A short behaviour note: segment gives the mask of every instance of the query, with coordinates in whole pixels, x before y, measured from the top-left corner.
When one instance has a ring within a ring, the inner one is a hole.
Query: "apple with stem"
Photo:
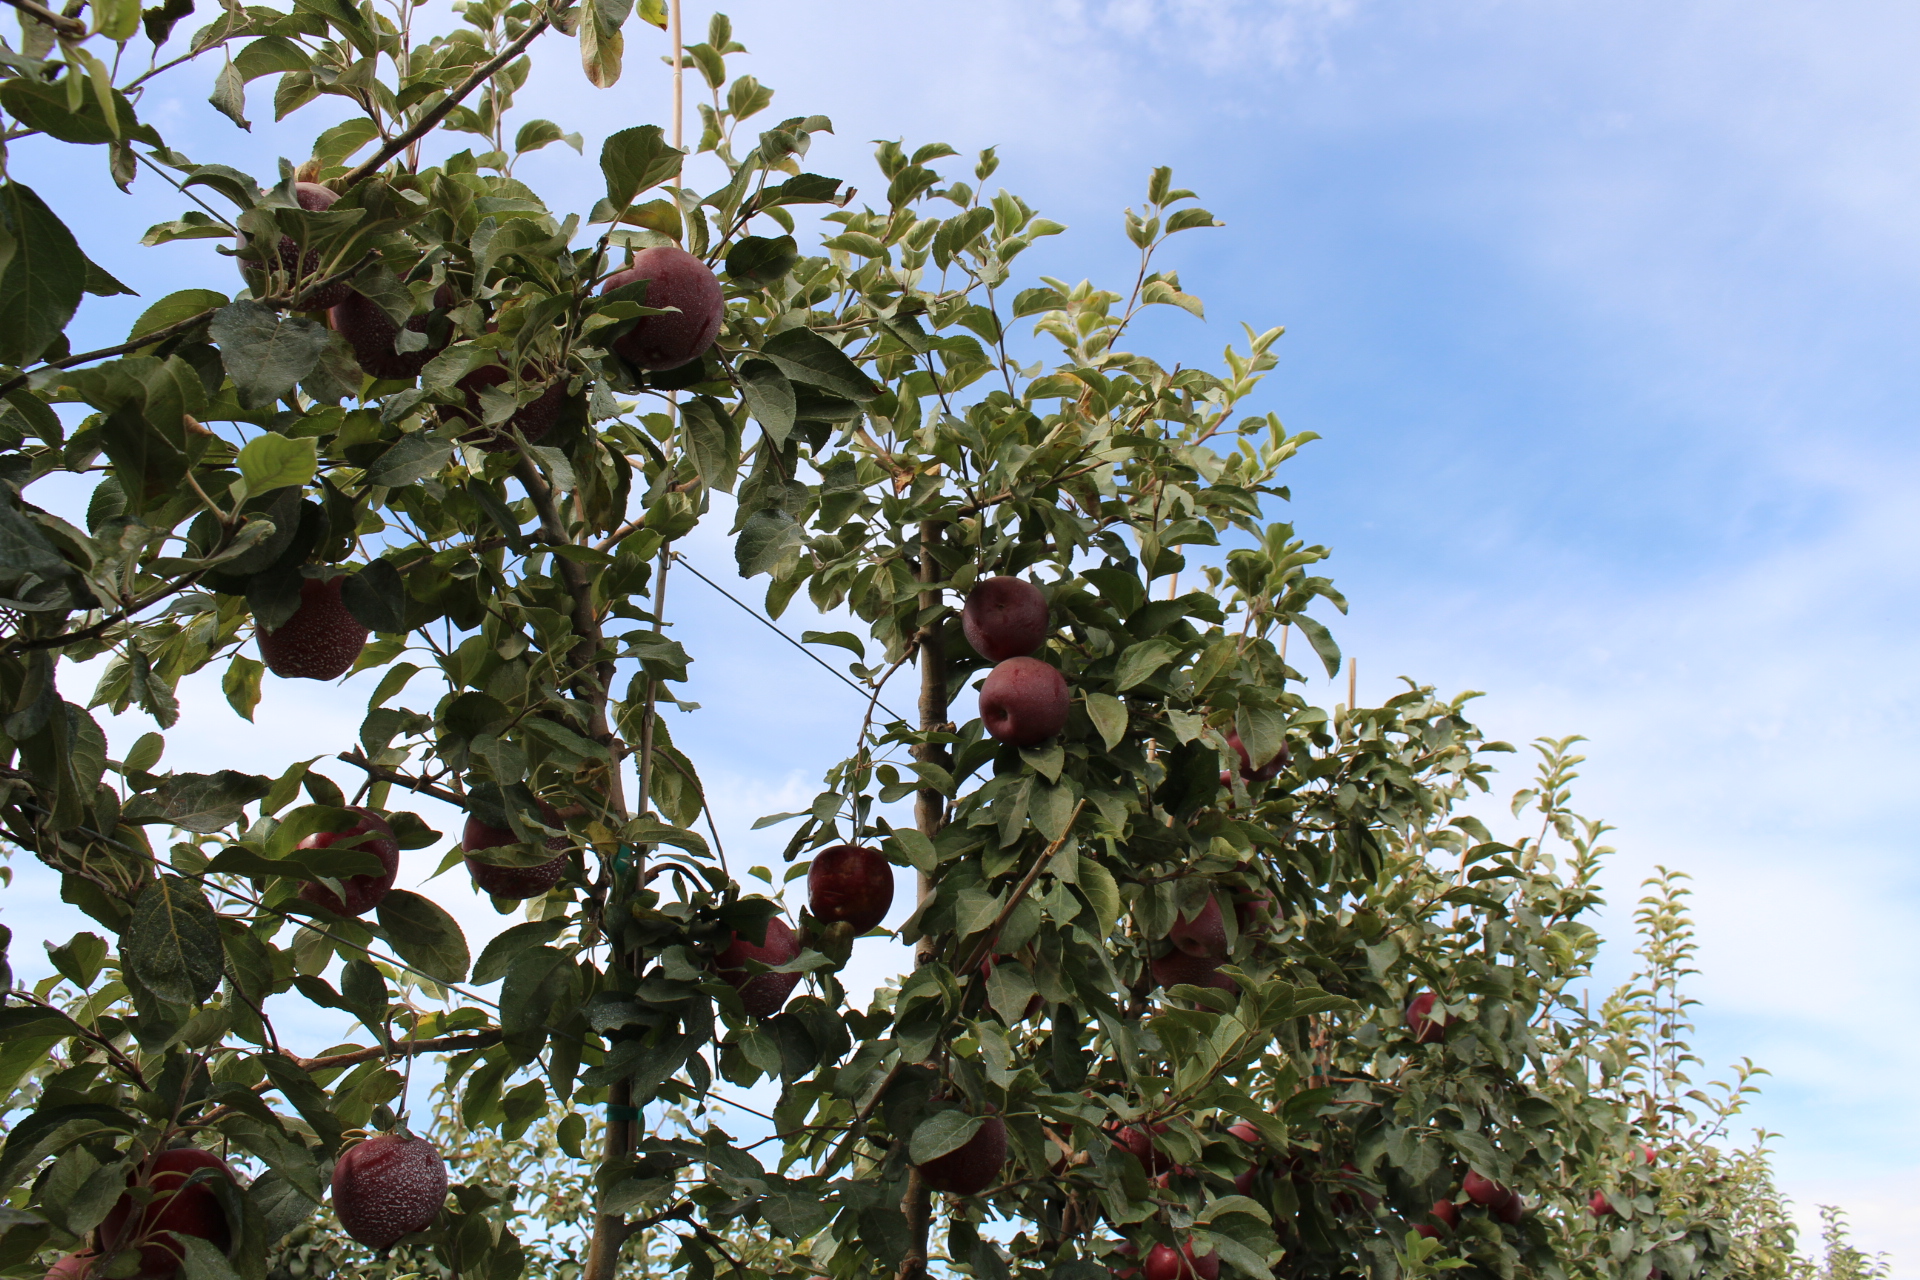
[[[365,647],[369,632],[342,603],[341,593],[345,575],[328,578],[303,578],[300,588],[300,602],[294,613],[276,629],[257,631],[259,649],[266,666],[280,677],[331,681],[352,668]]]
[[[1065,727],[1070,706],[1070,693],[1061,671],[1049,664],[1033,657],[1013,657],[997,664],[982,684],[979,701],[980,714],[987,732],[998,740],[1017,746],[1032,746],[1051,738]]]
[[[639,318],[629,330],[611,343],[610,350],[641,370],[664,370],[685,365],[704,354],[712,345],[725,318],[725,302],[722,287],[710,268],[699,258],[676,246],[655,246],[639,251],[629,266],[605,279],[602,293],[641,281],[647,282],[643,306],[678,310]]]
[[[968,594],[962,608],[962,630],[968,642],[982,657],[997,663],[1010,658],[1028,656],[1043,643],[1049,630],[1050,612],[1044,593],[1030,582],[1011,576],[996,576],[977,583]]]
[[[894,868],[878,850],[843,843],[820,851],[815,855],[808,872],[809,911],[815,919],[827,923],[846,922],[857,936],[868,932],[881,923],[890,908],[894,893]]]
[[[1437,999],[1435,993],[1427,992],[1416,996],[1407,1007],[1403,1019],[1406,1026],[1414,1032],[1416,1043],[1424,1045],[1438,1043],[1444,1039],[1445,1029],[1454,1020],[1443,1011],[1438,1017],[1432,1015]]]

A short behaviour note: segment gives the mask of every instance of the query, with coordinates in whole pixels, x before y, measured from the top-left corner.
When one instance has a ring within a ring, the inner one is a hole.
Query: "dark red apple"
[[[549,861],[530,867],[513,867],[490,864],[468,856],[465,863],[477,887],[492,896],[504,899],[525,900],[543,895],[563,877],[567,868],[569,840],[556,836],[546,838],[545,847],[558,855]],[[462,848],[464,853],[518,843],[512,829],[490,826],[473,817],[468,817],[463,831]],[[541,801],[540,808],[543,820],[548,826],[561,827],[563,821],[550,805]]]
[[[1164,1122],[1144,1127],[1137,1125],[1108,1127],[1114,1141],[1136,1157],[1150,1176],[1158,1176],[1169,1172],[1174,1166],[1173,1159],[1153,1142],[1153,1135],[1166,1132],[1168,1127]]]
[[[1007,1136],[1004,1122],[998,1115],[989,1115],[971,1138],[956,1149],[918,1166],[923,1182],[936,1191],[963,1196],[978,1194],[994,1184],[1005,1164],[1007,1152]]]
[[[1470,1169],[1463,1180],[1462,1189],[1470,1201],[1483,1207],[1492,1207],[1507,1197],[1510,1193],[1503,1185]]]
[[[300,586],[300,606],[278,629],[256,632],[261,656],[268,668],[282,678],[334,680],[351,668],[365,647],[369,632],[342,603],[341,591],[345,575],[326,579],[304,578]]]
[[[1290,761],[1290,755],[1284,743],[1273,758],[1257,768],[1253,765],[1247,750],[1235,729],[1229,729],[1226,738],[1228,745],[1234,749],[1241,760],[1240,775],[1246,782],[1265,782],[1277,777]]]
[[[515,430],[530,444],[536,443],[548,433],[558,421],[566,399],[566,379],[557,379],[548,385],[539,397],[522,405],[502,426],[483,427],[462,437],[488,452],[508,452],[515,447],[507,428]],[[442,404],[440,411],[444,418],[478,424],[482,417],[480,391],[486,387],[503,385],[512,381],[509,369],[498,364],[483,366],[466,375],[454,385],[465,394],[465,409]],[[539,373],[530,367],[522,370],[522,381],[536,381]]]
[[[1059,733],[1066,723],[1070,704],[1069,689],[1059,669],[1033,657],[1014,657],[998,663],[983,681],[978,707],[986,730],[996,739],[1017,746],[1033,746]]]
[[[1369,1215],[1378,1209],[1380,1202],[1379,1196],[1355,1186],[1355,1192],[1361,1205]],[[1339,1173],[1341,1182],[1351,1182],[1360,1178],[1360,1172],[1356,1165],[1349,1160],[1340,1165]],[[1341,1212],[1352,1212],[1352,1200],[1343,1194],[1336,1194],[1333,1198],[1338,1208],[1341,1201],[1347,1202]]]
[[[1138,1247],[1131,1242],[1122,1242],[1113,1249],[1112,1255],[1125,1259],[1134,1264],[1118,1268],[1110,1268],[1110,1274],[1117,1280],[1134,1280],[1139,1275],[1138,1256]]]
[[[1590,1212],[1593,1217],[1598,1219],[1617,1214],[1608,1197],[1604,1191],[1595,1191],[1589,1201]]]
[[[1443,1040],[1446,1027],[1451,1023],[1452,1018],[1444,1013],[1437,1017],[1430,1016],[1438,998],[1433,992],[1417,995],[1405,1010],[1404,1023],[1415,1035],[1416,1042],[1420,1044],[1434,1044]]]
[[[825,923],[846,922],[857,935],[866,933],[884,920],[894,895],[894,871],[884,856],[875,850],[842,843],[816,853],[808,873],[809,909],[814,918]]]
[[[769,973],[749,974],[743,965],[750,960],[773,966],[789,963],[799,955],[802,949],[792,929],[784,919],[774,917],[768,921],[763,944],[754,945],[735,933],[729,946],[716,957],[714,967],[719,977],[737,990],[748,1014],[765,1018],[779,1011],[801,978],[798,973]]]
[[[1178,1251],[1167,1245],[1158,1243],[1148,1254],[1144,1268],[1144,1280],[1217,1280],[1219,1273],[1219,1262],[1217,1254],[1209,1253],[1195,1257],[1191,1240],[1186,1240]]]
[[[1232,1179],[1237,1194],[1250,1195],[1266,1163],[1258,1160]],[[1240,1121],[1228,1127],[1228,1133],[1260,1151],[1264,1145],[1259,1131],[1250,1122]]]
[[[968,643],[982,656],[993,662],[1030,655],[1046,639],[1050,620],[1048,604],[1039,588],[1024,580],[1006,575],[982,580],[971,589],[962,608],[962,628]]]
[[[1173,951],[1150,961],[1150,967],[1154,981],[1160,986],[1169,988],[1178,984],[1187,984],[1237,993],[1240,989],[1237,983],[1229,976],[1219,973],[1216,963],[1177,951]]]
[[[725,303],[721,286],[711,269],[695,256],[676,246],[659,246],[640,250],[629,267],[609,277],[603,285],[603,293],[641,280],[648,281],[643,306],[678,308],[677,312],[639,318],[630,330],[612,343],[610,349],[636,367],[647,370],[669,369],[684,365],[704,354],[712,345],[725,317]]]
[[[361,369],[377,379],[408,380],[417,377],[421,370],[447,343],[445,335],[437,342],[430,337],[425,348],[400,353],[393,345],[401,329],[383,309],[355,290],[329,310],[330,323],[348,342]],[[413,332],[428,333],[429,317],[422,315],[409,318],[405,327]],[[454,294],[443,285],[436,293],[435,306],[443,310],[452,305]]]
[[[409,1234],[427,1230],[443,1207],[449,1187],[447,1166],[433,1143],[405,1132],[377,1135],[346,1150],[335,1165],[331,1184],[333,1207],[344,1231],[355,1240],[375,1250],[385,1250]]]
[[[1193,957],[1219,962],[1227,959],[1228,947],[1222,914],[1216,897],[1210,894],[1193,919],[1178,913],[1167,937],[1182,952]]]
[[[1499,1220],[1509,1225],[1517,1225],[1523,1220],[1526,1211],[1524,1199],[1516,1192],[1508,1191],[1504,1197],[1492,1206],[1492,1212]]]
[[[1244,935],[1271,932],[1276,916],[1276,904],[1272,895],[1265,890],[1260,890],[1251,896],[1237,900],[1235,904],[1236,919],[1239,932]]]
[[[317,250],[309,250],[303,256],[292,237],[282,236],[277,247],[282,268],[295,283],[297,298],[299,282],[310,280],[319,273],[320,257]],[[296,201],[303,210],[322,211],[329,209],[339,198],[338,193],[321,184],[309,182],[295,182],[293,190]],[[345,280],[336,281],[301,301],[302,310],[327,310],[344,303],[353,291]]]
[[[347,811],[358,815],[358,820],[344,832],[317,832],[301,840],[297,847],[303,849],[324,849],[339,845],[375,854],[384,866],[382,874],[367,873],[348,877],[341,883],[346,895],[344,901],[330,889],[316,882],[308,882],[300,891],[300,898],[340,915],[358,917],[377,905],[394,883],[399,869],[399,846],[388,823],[377,814],[362,808],[351,808]]]
[[[218,1156],[199,1147],[183,1147],[160,1152],[154,1159],[145,1181],[153,1196],[137,1213],[133,1196],[122,1196],[109,1210],[98,1230],[103,1248],[118,1250],[138,1245],[140,1253],[134,1280],[157,1280],[177,1274],[184,1259],[184,1246],[161,1232],[175,1232],[204,1239],[224,1253],[231,1244],[231,1228],[218,1197],[205,1176],[188,1184],[195,1174],[204,1169],[235,1183],[234,1173]],[[129,1186],[137,1185],[137,1177],[129,1177]]]
[[[1457,1208],[1451,1200],[1441,1200],[1434,1203],[1428,1215],[1439,1223],[1424,1222],[1413,1225],[1413,1230],[1425,1239],[1437,1239],[1450,1232],[1457,1225],[1458,1217]]]

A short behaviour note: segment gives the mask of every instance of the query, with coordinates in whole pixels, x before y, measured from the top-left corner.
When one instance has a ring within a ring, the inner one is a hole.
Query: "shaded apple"
[[[1148,1255],[1144,1267],[1144,1280],[1217,1280],[1220,1268],[1217,1254],[1211,1253],[1194,1256],[1192,1240],[1186,1240],[1178,1251],[1165,1244],[1155,1245]]]
[[[333,1207],[344,1231],[355,1240],[375,1250],[385,1250],[407,1235],[428,1229],[443,1207],[449,1186],[447,1166],[433,1143],[405,1132],[374,1136],[348,1149],[335,1164],[331,1185]]]
[[[1252,1189],[1265,1168],[1265,1162],[1258,1160],[1233,1178],[1233,1182],[1236,1192],[1242,1195],[1252,1195]],[[1227,1133],[1252,1146],[1257,1151],[1264,1149],[1263,1141],[1258,1130],[1250,1122],[1240,1121],[1228,1127]]]
[[[1222,913],[1216,897],[1210,894],[1194,917],[1190,919],[1183,914],[1177,914],[1167,938],[1182,952],[1190,956],[1219,962],[1227,958],[1228,946]]]
[[[1406,1026],[1414,1032],[1416,1042],[1420,1044],[1434,1044],[1443,1040],[1446,1027],[1451,1023],[1452,1018],[1444,1012],[1436,1018],[1431,1014],[1437,999],[1436,994],[1429,992],[1416,996],[1407,1007],[1403,1019]]]
[[[45,1275],[44,1280],[83,1280],[90,1275],[98,1256],[88,1252],[77,1252],[64,1256],[56,1261]]]
[[[547,862],[527,867],[515,867],[489,864],[467,855],[464,861],[477,887],[492,896],[504,899],[525,900],[543,895],[564,877],[568,862],[569,840],[553,835],[544,839],[545,847],[558,855]],[[470,815],[463,828],[462,847],[464,853],[519,843],[511,828],[493,827]],[[562,820],[550,805],[542,801],[539,806],[543,822],[550,827],[563,826]]]
[[[1229,729],[1225,740],[1237,753],[1241,761],[1240,774],[1243,780],[1250,782],[1261,782],[1273,780],[1290,762],[1290,754],[1284,744],[1270,760],[1256,768],[1251,761],[1248,751],[1235,729]]]
[[[504,365],[492,364],[474,370],[454,384],[465,396],[465,408],[442,404],[440,411],[443,419],[473,423],[478,428],[462,437],[486,452],[510,452],[515,446],[508,429],[515,431],[530,444],[538,443],[557,423],[566,400],[567,381],[559,378],[548,384],[538,397],[520,406],[503,425],[480,426],[483,415],[480,393],[483,388],[501,386],[511,382],[511,373]],[[529,367],[522,370],[522,381],[538,381],[538,371]]]
[[[1428,1216],[1432,1221],[1415,1224],[1413,1230],[1424,1238],[1437,1239],[1450,1232],[1458,1225],[1458,1207],[1450,1200],[1438,1200],[1432,1205]]]
[[[318,882],[308,882],[300,891],[300,898],[340,915],[359,916],[376,906],[392,886],[397,876],[400,850],[389,824],[377,814],[362,808],[349,808],[359,819],[343,832],[317,832],[302,839],[297,847],[301,849],[324,849],[339,845],[375,854],[385,868],[381,874],[359,874],[344,879],[345,900]]]
[[[1109,1267],[1110,1273],[1116,1280],[1134,1280],[1139,1275],[1138,1256],[1138,1247],[1131,1242],[1121,1242],[1112,1251],[1111,1256],[1122,1258],[1132,1265],[1121,1267]]]
[[[1369,1214],[1374,1213],[1380,1205],[1380,1198],[1366,1189],[1356,1186],[1354,1192],[1360,1206]],[[1361,1176],[1358,1168],[1352,1161],[1344,1161],[1339,1167],[1338,1178],[1343,1182],[1356,1182]],[[1337,1193],[1331,1198],[1339,1212],[1352,1213],[1354,1208],[1354,1198],[1342,1193]]]
[[[330,323],[348,342],[360,367],[369,375],[378,379],[406,381],[416,378],[422,369],[450,341],[450,335],[443,333],[436,339],[430,336],[426,346],[418,350],[401,352],[394,347],[401,327],[379,306],[356,290],[329,310]],[[429,315],[409,317],[404,327],[416,333],[429,333]],[[445,285],[435,294],[435,308],[443,311],[454,303],[454,294]]]
[[[300,588],[300,605],[278,629],[256,632],[261,656],[267,667],[282,678],[333,680],[347,672],[359,658],[370,633],[344,605],[341,596],[345,575],[325,579],[303,578]]]
[[[715,958],[714,967],[719,977],[737,990],[748,1014],[766,1018],[779,1011],[801,978],[799,973],[768,973],[750,974],[743,965],[750,960],[773,966],[789,963],[799,955],[802,949],[792,929],[784,919],[775,917],[768,920],[763,941],[758,945],[748,942],[736,932],[729,946]]]
[[[1237,899],[1235,903],[1236,922],[1239,932],[1244,935],[1270,932],[1274,925],[1277,912],[1277,905],[1271,893],[1263,889],[1250,896]]]
[[[1589,1203],[1590,1213],[1594,1218],[1599,1219],[1611,1215],[1617,1215],[1617,1211],[1612,1205],[1609,1198],[1604,1191],[1595,1191],[1591,1197]]]
[[[1504,1197],[1491,1206],[1494,1216],[1508,1225],[1518,1225],[1524,1218],[1526,1211],[1524,1199],[1517,1193],[1509,1190]]]
[[[979,709],[986,730],[996,739],[1017,746],[1033,746],[1059,733],[1066,723],[1070,704],[1069,689],[1059,669],[1032,657],[1013,657],[997,664],[985,679],[980,692]]]
[[[850,925],[856,935],[868,932],[884,920],[894,895],[894,868],[879,851],[843,843],[820,851],[814,857],[808,873],[809,910],[815,919],[827,923],[844,922]]]
[[[1031,655],[1044,641],[1049,629],[1049,608],[1044,594],[1034,585],[1017,577],[997,576],[977,583],[969,593],[962,608],[962,628],[967,641],[980,655],[996,663],[1011,658]]]
[[[1219,972],[1217,963],[1202,958],[1191,956],[1176,950],[1151,960],[1150,967],[1154,981],[1160,986],[1167,988],[1180,984],[1208,987],[1236,993],[1240,990],[1239,985],[1230,977]]]
[[[161,1232],[175,1232],[204,1239],[223,1253],[232,1245],[231,1227],[216,1192],[205,1177],[190,1181],[201,1170],[238,1184],[232,1169],[214,1153],[195,1146],[164,1150],[154,1158],[144,1183],[153,1193],[144,1207],[136,1206],[133,1196],[123,1195],[110,1207],[98,1230],[103,1247],[116,1250],[139,1245],[139,1263],[133,1280],[157,1280],[177,1274],[183,1262],[185,1246]],[[138,1185],[138,1178],[130,1175],[128,1186]]]
[[[640,250],[629,267],[607,278],[602,293],[639,281],[648,282],[643,306],[679,309],[675,312],[638,318],[631,329],[610,344],[611,350],[641,370],[657,370],[681,367],[705,353],[712,346],[725,317],[723,289],[711,269],[698,258],[677,246],[658,246]]]
[[[1146,1126],[1109,1124],[1108,1130],[1114,1142],[1135,1156],[1149,1176],[1158,1176],[1169,1172],[1174,1166],[1173,1158],[1154,1143],[1153,1135],[1166,1133],[1168,1126],[1162,1122]]]
[[[957,1148],[918,1166],[923,1182],[936,1191],[963,1196],[977,1194],[991,1186],[997,1179],[1006,1162],[1007,1138],[1004,1121],[997,1115],[988,1115],[971,1138]]]

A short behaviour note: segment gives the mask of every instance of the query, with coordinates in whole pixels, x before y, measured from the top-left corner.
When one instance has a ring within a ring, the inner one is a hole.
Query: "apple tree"
[[[572,39],[589,83],[609,86],[660,4],[470,1],[446,15],[397,0],[225,6],[195,29],[191,1],[78,0],[61,12],[14,0],[23,36],[0,60],[5,140],[37,135],[171,207],[146,244],[215,239],[237,276],[153,301],[121,343],[76,353],[66,335],[83,295],[130,291],[87,257],[19,148],[0,187],[0,576],[0,826],[98,927],[51,951],[58,972],[0,1008],[8,1107],[0,1265],[8,1274],[258,1280],[334,1230],[438,1274],[506,1280],[562,1260],[588,1280],[667,1269],[693,1276],[1128,1276],[1727,1275],[1724,1227],[1627,1203],[1603,1240],[1586,1199],[1633,1143],[1631,1107],[1594,1086],[1598,1033],[1572,994],[1593,956],[1595,829],[1566,812],[1564,746],[1547,752],[1537,836],[1500,841],[1466,807],[1492,769],[1466,703],[1414,685],[1376,709],[1312,706],[1288,647],[1337,672],[1324,550],[1272,519],[1287,462],[1309,439],[1247,409],[1281,331],[1245,332],[1214,371],[1162,364],[1126,345],[1144,308],[1204,309],[1160,259],[1170,238],[1218,224],[1160,168],[1124,224],[1140,265],[1123,289],[1014,276],[1021,253],[1062,228],[992,182],[995,154],[884,142],[866,198],[805,166],[823,116],[773,117],[725,18],[672,57],[710,90],[691,149],[650,123],[612,131],[597,157],[606,192],[590,209],[554,210],[513,169],[565,127],[514,112],[535,48]],[[694,659],[668,632],[679,543],[703,520],[729,520],[739,570],[776,621],[805,593],[871,701],[786,844],[787,880],[809,880],[800,912],[734,881],[704,837],[701,777],[661,713]],[[273,776],[163,768],[182,678],[211,667],[241,718],[288,680],[379,672],[357,740]],[[262,176],[172,150],[140,108],[156,76],[212,73],[212,105],[244,127],[249,82],[273,75],[276,120],[337,97],[356,113],[317,134],[307,159]],[[401,851],[446,846],[442,866],[525,916],[474,955],[445,906],[395,883]],[[837,976],[899,881],[911,882],[913,967],[861,1009]],[[578,1215],[570,1230],[522,1240],[525,1187],[493,1156],[531,1132]],[[348,1013],[365,1035],[310,1058],[283,1045],[273,1013],[294,997]],[[715,1092],[777,1080],[770,1135],[749,1139]],[[35,504],[32,484],[58,472],[92,484],[82,527]],[[405,1088],[416,1058],[433,1059],[442,1121],[408,1119]],[[96,708],[147,715],[155,727],[111,759]],[[465,813],[456,837],[406,807],[425,795]],[[102,658],[92,696],[62,686],[70,663]],[[882,710],[911,681],[915,715]]]

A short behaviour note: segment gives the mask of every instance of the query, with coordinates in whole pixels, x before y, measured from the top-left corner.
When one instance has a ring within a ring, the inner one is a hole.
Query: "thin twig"
[[[399,785],[418,793],[431,796],[464,810],[467,804],[467,797],[453,791],[393,770],[372,764],[358,751],[338,753],[336,758],[366,772],[370,778]]]
[[[73,355],[38,366],[34,370],[23,372],[0,386],[0,397],[27,384],[32,373],[54,368],[64,369],[75,365],[126,353],[159,343],[186,331],[208,320],[220,308],[210,308],[186,319],[111,347]]]
[[[86,23],[50,11],[32,0],[5,0],[6,3],[23,13],[54,29],[62,35],[75,39],[84,39],[89,33]]]

